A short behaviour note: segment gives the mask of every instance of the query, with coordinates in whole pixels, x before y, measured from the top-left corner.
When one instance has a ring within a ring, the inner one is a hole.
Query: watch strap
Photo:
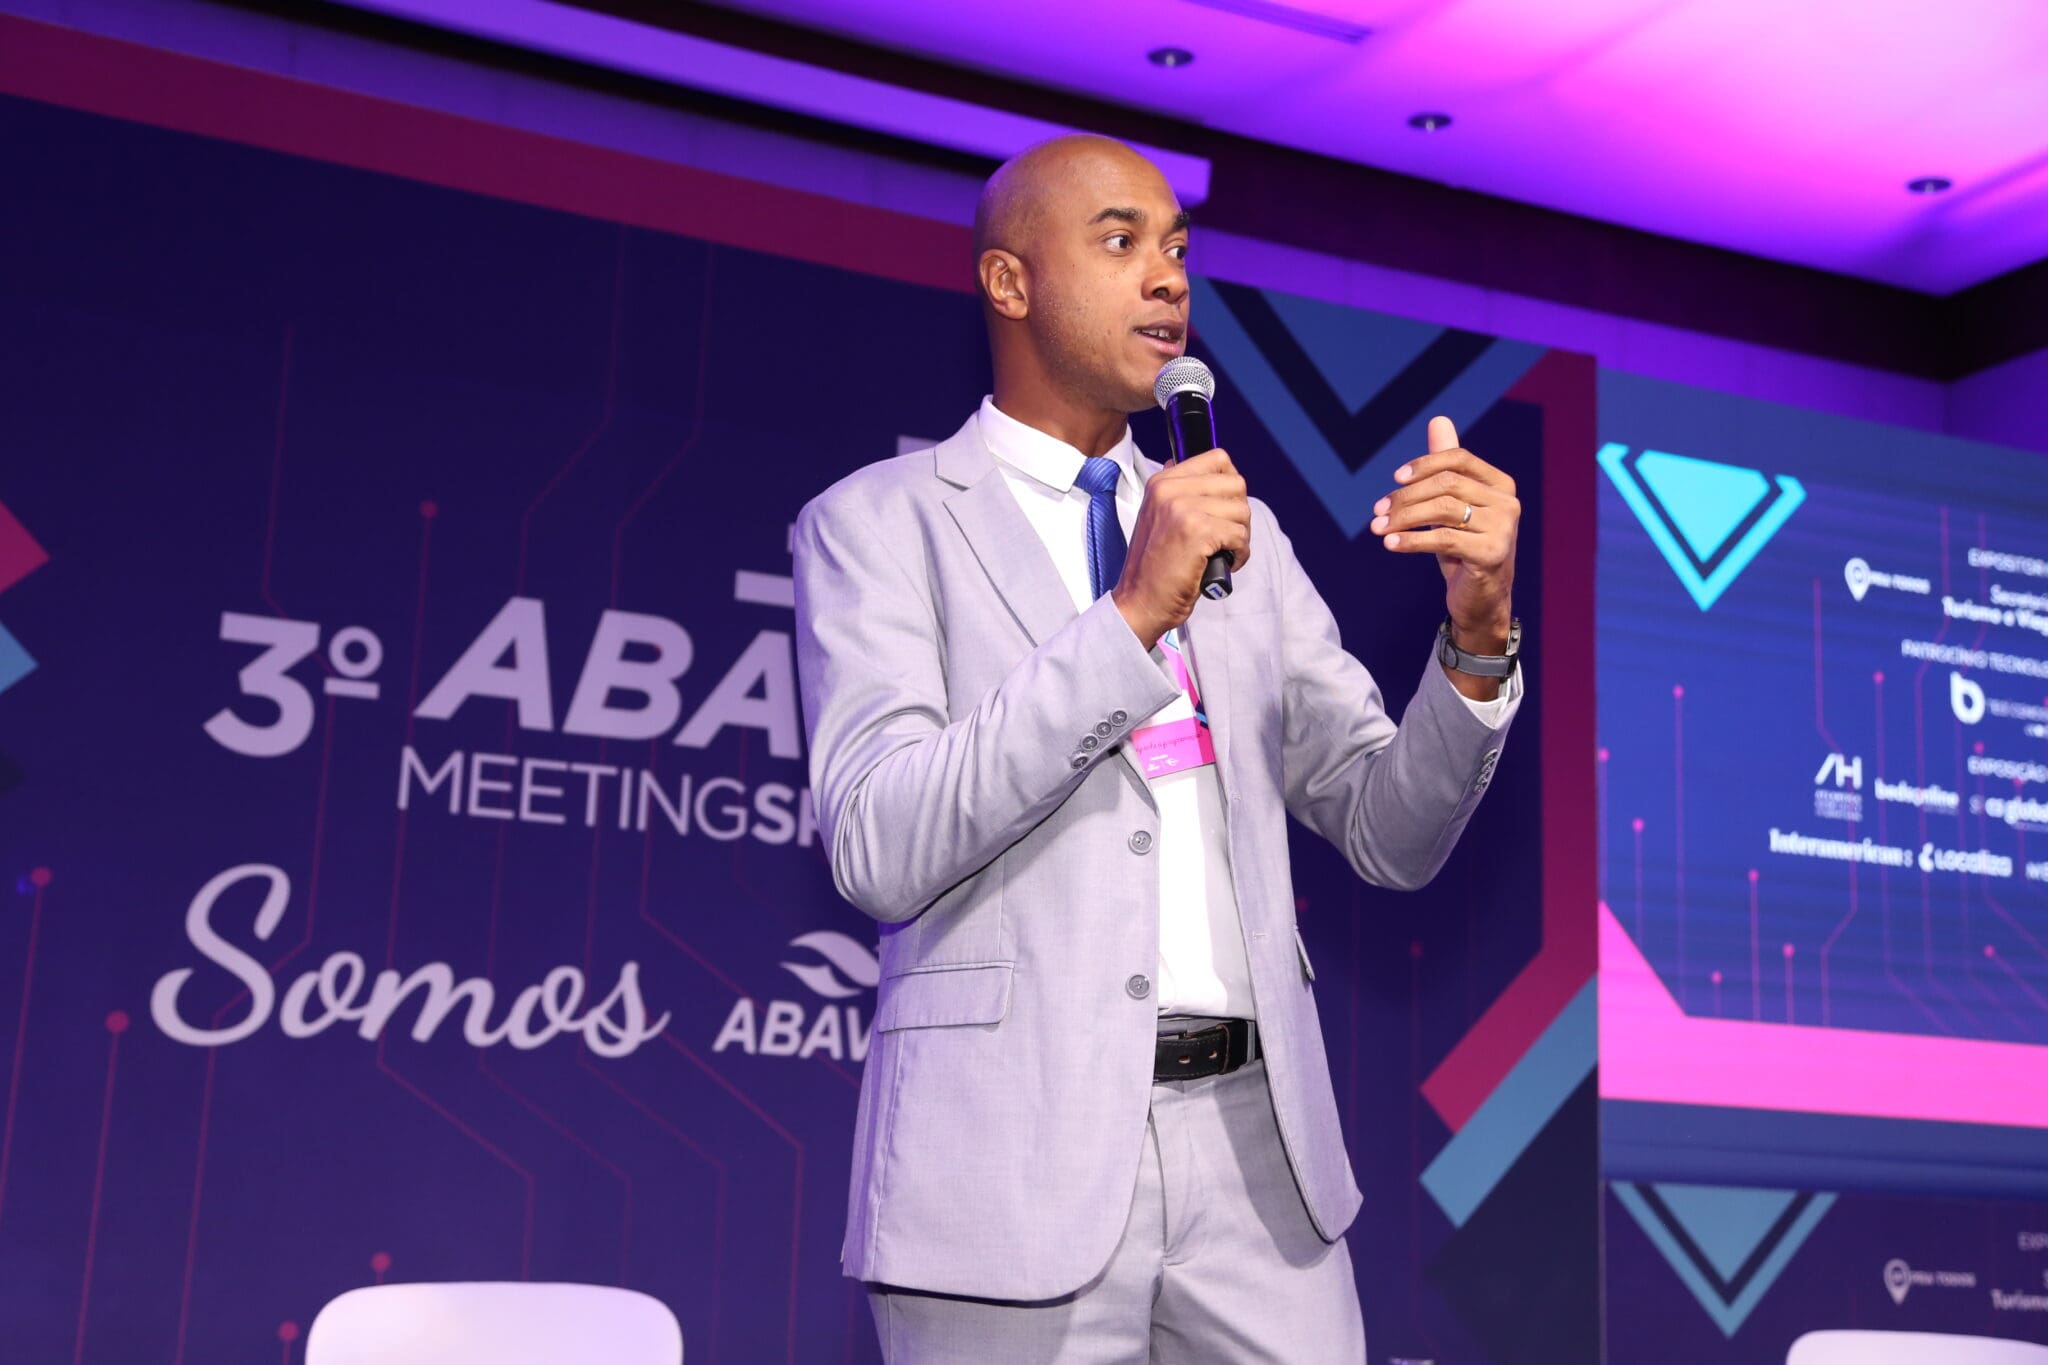
[[[1452,624],[1448,617],[1440,625],[1438,637],[1438,659],[1444,666],[1470,675],[1505,679],[1512,676],[1518,666],[1521,625],[1518,619],[1511,619],[1506,654],[1488,655],[1469,653],[1458,648],[1452,637]]]

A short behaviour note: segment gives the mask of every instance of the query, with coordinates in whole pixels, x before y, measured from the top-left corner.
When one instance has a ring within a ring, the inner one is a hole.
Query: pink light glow
[[[1600,1090],[1603,1098],[1668,1103],[2048,1128],[2048,1048],[1947,1037],[1894,1034],[1686,1016],[1614,916],[1602,906],[1599,1001]]]
[[[1850,8],[1756,0],[1291,0],[1299,9],[1368,26],[1372,34],[1355,45],[1176,0],[1114,6],[1052,0],[1019,9],[1005,0],[742,0],[738,7],[894,48],[1343,158],[1683,238],[1944,294],[2048,254],[2048,159],[2040,156],[2039,129],[2048,126],[2048,6],[2025,0],[1930,6],[1922,0],[1866,0]],[[1167,41],[1194,52],[1194,63],[1171,71],[1149,65],[1143,54]],[[1405,123],[1422,109],[1450,112],[1453,127],[1425,137]],[[1952,178],[1956,188],[1936,197],[1906,194],[1905,183],[1926,174]]]

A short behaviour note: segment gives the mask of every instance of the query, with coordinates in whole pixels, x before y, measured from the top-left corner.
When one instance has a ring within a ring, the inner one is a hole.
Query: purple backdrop
[[[668,213],[684,190],[719,196],[719,241],[759,240],[880,272],[863,273],[0,97],[0,298],[0,1066],[0,1334],[29,1359],[288,1360],[321,1303],[374,1280],[576,1279],[641,1287],[675,1309],[695,1360],[872,1359],[865,1306],[837,1273],[848,1133],[873,993],[870,923],[834,898],[810,814],[789,654],[787,523],[804,498],[845,469],[953,428],[987,386],[975,309],[960,293],[897,281],[950,275],[902,219],[686,172],[603,190]],[[1508,392],[1543,352],[1243,290],[1232,309],[1270,315],[1248,351],[1208,353],[1245,402],[1224,411],[1233,446],[1396,705],[1405,699],[1442,606],[1438,573],[1348,537],[1349,493],[1272,436],[1287,402],[1343,401],[1338,459],[1364,468],[1442,400],[1473,445],[1519,477],[1528,511],[1520,586],[1533,686],[1499,777],[1450,868],[1426,894],[1399,897],[1357,884],[1335,853],[1304,837],[1296,871],[1366,1212],[1352,1236],[1375,1354],[1509,1362],[1581,1358],[1593,1331],[1593,1172],[1591,1082],[1579,1083],[1538,1136],[1493,1154],[1488,1218],[1454,1224],[1417,1178],[1463,1121],[1417,1093],[1542,944],[1544,696],[1545,631],[1546,469],[1562,431],[1590,431],[1590,366]],[[250,127],[314,129],[338,160],[369,160],[331,93],[273,82]],[[1546,1277],[1514,1276],[1529,1250],[1516,1220],[1556,1193]],[[155,99],[174,79],[114,83],[83,71],[80,103]],[[549,163],[560,144],[492,142],[508,178]],[[1530,1042],[1509,1029],[1510,1053],[1466,1052],[1466,1092]],[[521,197],[581,204],[573,169]],[[398,158],[459,122],[425,114]]]

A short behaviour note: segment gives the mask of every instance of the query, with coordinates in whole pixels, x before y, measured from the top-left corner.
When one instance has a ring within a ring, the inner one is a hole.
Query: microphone
[[[1168,362],[1155,380],[1154,397],[1166,414],[1170,450],[1173,463],[1217,448],[1212,403],[1217,381],[1207,365],[1197,358],[1183,355]],[[1231,568],[1235,557],[1227,550],[1218,550],[1207,562],[1200,585],[1202,596],[1217,601],[1230,595],[1232,588]]]

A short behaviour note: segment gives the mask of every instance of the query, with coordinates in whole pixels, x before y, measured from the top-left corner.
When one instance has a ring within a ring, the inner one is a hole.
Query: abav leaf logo
[[[1710,609],[1807,497],[1800,481],[1788,475],[1769,477],[1757,469],[1655,450],[1644,450],[1631,457],[1629,446],[1609,441],[1596,458],[1701,610]]]
[[[819,963],[783,962],[779,964],[818,995],[835,1000],[851,998],[878,985],[880,970],[877,957],[861,944],[847,935],[827,930],[818,930],[801,935],[791,941],[790,947],[810,949],[826,961]]]
[[[818,998],[757,1001],[745,995],[735,1001],[713,1043],[714,1053],[731,1049],[756,1057],[807,1059],[821,1056],[836,1061],[861,1062],[867,1054],[872,1028],[871,1002],[855,999],[874,990],[880,979],[880,964],[874,951],[847,935],[824,929],[800,934],[787,945],[821,961],[788,960],[778,963]]]

